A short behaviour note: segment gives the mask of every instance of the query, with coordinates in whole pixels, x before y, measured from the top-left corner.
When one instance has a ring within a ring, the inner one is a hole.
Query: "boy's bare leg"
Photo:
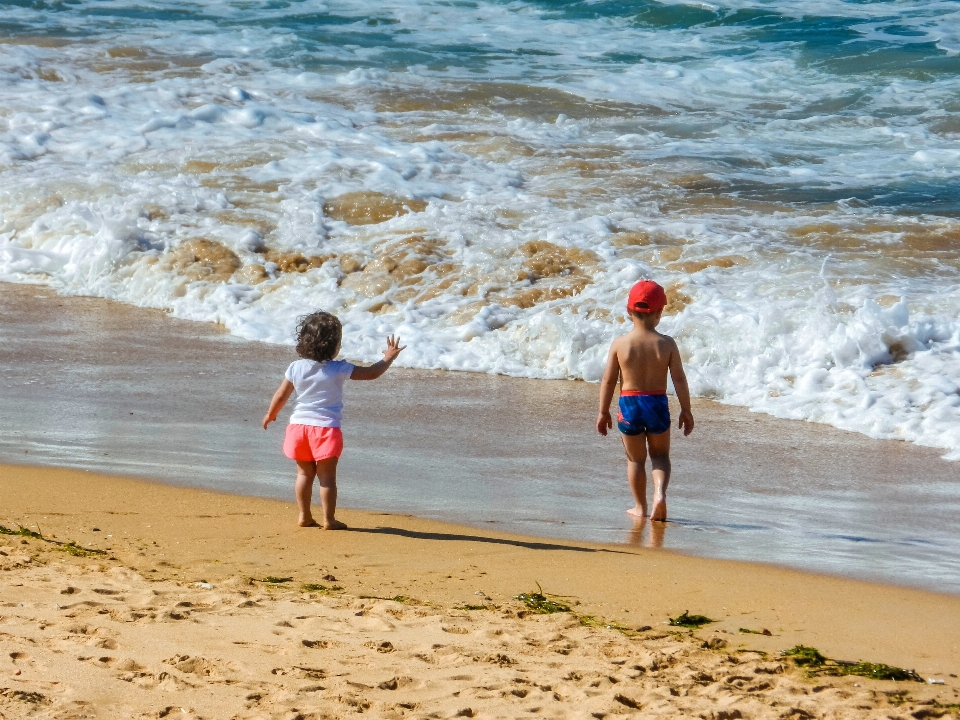
[[[667,515],[666,493],[671,473],[671,464],[669,456],[670,438],[670,430],[657,434],[648,434],[647,438],[651,460],[654,485],[653,507],[651,514],[651,520],[658,521],[666,521]]]
[[[316,475],[317,465],[314,461],[297,461],[298,470],[295,487],[295,491],[299,513],[298,525],[302,527],[315,527],[319,524],[313,519],[311,510],[312,490],[313,481]]]
[[[627,457],[627,470],[628,482],[635,500],[635,506],[627,510],[628,514],[636,518],[643,518],[647,517],[646,482],[645,464],[647,453],[645,436],[642,434],[633,436],[621,434],[621,437]]]
[[[323,523],[324,529],[332,530],[347,529],[347,525],[335,519],[337,496],[336,474],[338,459],[335,457],[316,462],[317,477],[320,485],[320,493],[324,516]]]

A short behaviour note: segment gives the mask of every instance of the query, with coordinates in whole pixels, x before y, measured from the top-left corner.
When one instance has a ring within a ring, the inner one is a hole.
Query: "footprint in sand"
[[[294,666],[287,668],[274,668],[271,672],[272,675],[289,676],[299,679],[317,680],[326,678],[326,673],[323,669],[304,666]]]
[[[49,704],[50,700],[40,693],[10,688],[0,688],[0,698],[4,698],[26,706],[36,706]],[[0,707],[8,704],[6,703],[0,703]]]
[[[183,691],[197,687],[196,686],[170,673],[163,671],[157,673],[142,671],[134,671],[116,676],[121,680],[128,682],[144,689],[157,689],[167,691]]]
[[[42,671],[46,670],[46,666],[25,652],[18,651],[8,653],[16,670],[27,669]]]
[[[191,674],[207,678],[222,678],[227,676],[233,668],[232,663],[224,663],[196,656],[182,655],[177,655],[162,662],[170,665],[185,674]]]
[[[395,649],[392,643],[388,641],[371,641],[364,644],[367,648],[375,649],[379,653],[389,653],[394,652]]]
[[[352,615],[347,618],[347,623],[351,629],[363,632],[386,631],[391,631],[395,629],[395,624],[377,616],[366,615],[360,616]],[[338,628],[332,623],[327,623],[328,627],[331,631],[336,631],[343,632],[344,628],[341,623]]]
[[[114,637],[114,633],[106,629],[94,626],[82,625],[73,625],[65,628],[68,634],[60,639],[92,647],[109,650],[114,650],[118,648],[118,644]]]
[[[132,659],[127,658],[125,659],[119,659],[114,665],[114,669],[123,673],[130,672],[138,672],[144,670],[144,667]]]
[[[109,596],[113,596],[120,595],[121,591],[111,589],[107,588],[92,588],[92,591],[100,595]],[[116,599],[122,599],[121,597]]]

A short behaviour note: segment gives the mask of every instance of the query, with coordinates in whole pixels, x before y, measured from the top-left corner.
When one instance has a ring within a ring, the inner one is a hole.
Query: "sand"
[[[628,713],[643,717],[768,718],[795,717],[906,718],[940,717],[960,700],[960,597],[808,574],[769,566],[689,557],[662,550],[525,538],[390,514],[344,511],[352,530],[339,533],[294,527],[294,504],[162,485],[74,470],[0,466],[0,525],[41,531],[43,539],[0,534],[0,717],[338,718],[363,713],[376,717],[598,717]],[[816,647],[827,656],[915,668],[923,678],[943,679],[944,685],[847,677],[810,677],[778,652],[798,644]],[[515,595],[536,590],[538,583],[573,611],[547,615],[529,614]],[[696,631],[670,627],[666,622],[686,610],[716,620]],[[71,555],[67,542],[104,554]],[[740,628],[770,632],[770,636],[740,633]]]

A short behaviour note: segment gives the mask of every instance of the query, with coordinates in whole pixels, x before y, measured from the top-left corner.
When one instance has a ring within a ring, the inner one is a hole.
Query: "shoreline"
[[[78,713],[96,710],[99,717],[163,717],[175,708],[184,717],[274,717],[282,711],[313,719],[363,710],[385,717],[474,716],[498,717],[541,712],[547,717],[614,716],[641,708],[650,716],[779,718],[786,712],[802,717],[833,713],[836,717],[905,718],[931,710],[940,717],[960,707],[960,598],[918,590],[829,577],[758,564],[698,558],[650,549],[530,538],[385,513],[343,511],[351,530],[338,532],[296,527],[294,504],[62,469],[0,466],[1,525],[40,525],[44,538],[0,534],[0,650],[13,661],[0,669],[0,712],[32,717],[28,709]],[[815,676],[780,654],[797,645],[816,648],[827,657],[915,669],[925,682]],[[571,610],[550,615],[531,614],[516,597],[540,589]],[[714,620],[699,629],[671,628],[666,621],[687,611]]]
[[[352,567],[365,556],[376,562],[352,570],[361,574],[352,590],[392,596],[413,594],[418,586],[404,572],[414,567],[432,577],[425,589],[442,603],[469,602],[478,583],[494,602],[505,602],[540,583],[550,593],[579,600],[593,614],[622,622],[624,609],[634,622],[655,623],[687,610],[723,619],[715,628],[746,621],[771,628],[785,622],[787,606],[794,628],[782,627],[775,638],[750,637],[751,645],[770,652],[778,645],[813,644],[832,656],[883,654],[871,660],[936,671],[923,665],[924,657],[950,663],[960,671],[960,597],[931,591],[806,572],[770,564],[698,557],[661,549],[522,536],[391,513],[343,509],[350,530],[341,533],[297,527],[295,503],[74,470],[2,465],[3,525],[39,526],[46,538],[104,550],[131,569],[189,581],[222,581],[246,565],[268,576],[290,575],[309,583],[310,567]],[[541,552],[562,554],[562,563],[519,567],[496,556],[487,570],[470,573],[475,582],[436,576],[450,559],[470,555],[533,554]],[[625,569],[657,587],[655,596],[631,597],[632,580],[615,576]],[[163,560],[138,551],[136,538],[166,548],[181,546]],[[288,554],[320,547],[335,554],[338,560],[313,558]],[[604,582],[581,588],[578,573],[601,572]],[[744,596],[755,609],[748,614],[735,607]],[[259,539],[278,548],[276,557],[266,548],[252,546]],[[878,626],[895,639],[878,640],[873,636]],[[925,611],[946,616],[933,624],[923,617]],[[242,519],[260,517],[266,524],[252,528]],[[909,606],[914,617],[892,623]],[[457,548],[455,552],[435,552],[446,542]],[[390,545],[391,556],[377,547],[381,539]],[[421,555],[422,545],[430,545],[435,557]],[[375,566],[382,579],[372,581],[370,568]],[[230,547],[233,542],[249,544],[241,551]],[[863,617],[870,605],[880,615]],[[808,601],[829,598],[828,606]],[[495,567],[499,580],[490,576]]]
[[[498,529],[491,522],[485,527],[417,514],[338,505],[337,513],[363,518],[365,522],[374,522],[376,518],[397,518],[449,528],[456,534],[467,535],[479,533],[478,537],[488,537],[507,542],[517,542],[546,549],[578,546],[600,548],[614,552],[652,552],[710,562],[731,563],[748,567],[758,567],[806,576],[917,592],[960,601],[960,594],[902,583],[854,577],[837,572],[810,570],[772,561],[748,560],[701,555],[682,548],[664,546],[663,540],[676,520],[669,519],[666,523],[636,522],[625,540],[605,543],[590,540],[548,535],[531,535]],[[290,498],[284,499],[279,494],[251,494],[226,488],[207,487],[175,482],[153,477],[43,464],[9,464],[0,462],[0,471],[9,469],[26,471],[83,473],[95,478],[107,478],[122,482],[129,482],[177,490],[194,491],[241,500],[264,501],[288,508],[295,522],[297,509],[291,483]],[[314,515],[319,514],[321,507],[315,490],[312,504]],[[23,525],[29,530],[42,528]],[[38,511],[33,515],[40,516],[42,512]],[[5,524],[0,516],[0,526]],[[325,533],[322,528],[312,528]],[[356,529],[348,525],[348,531]]]
[[[690,555],[748,560],[960,593],[955,567],[960,549],[953,527],[959,507],[954,468],[931,450],[893,441],[879,441],[809,423],[781,420],[704,400],[694,401],[698,424],[694,435],[674,441],[669,525],[659,537],[650,537],[650,523],[639,535],[623,511],[629,502],[619,441],[593,432],[596,388],[576,381],[537,381],[486,375],[393,369],[377,382],[348,384],[344,431],[348,443],[340,467],[342,505],[370,511],[387,508],[397,513],[532,536],[622,544],[658,544]],[[0,284],[0,329],[6,338],[0,357],[0,462],[30,462],[151,478],[179,486],[213,488],[256,497],[288,498],[292,472],[279,450],[281,430],[261,431],[258,426],[267,400],[293,353],[289,347],[232,341],[220,329],[101,299],[62,297],[45,287]],[[926,481],[906,492],[902,478],[920,474]],[[890,507],[897,508],[897,522],[889,522]]]

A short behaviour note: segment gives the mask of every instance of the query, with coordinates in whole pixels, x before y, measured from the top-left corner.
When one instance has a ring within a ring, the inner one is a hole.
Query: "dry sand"
[[[377,717],[598,717],[627,713],[643,717],[772,718],[790,717],[919,718],[944,716],[958,700],[960,660],[960,597],[800,573],[773,567],[688,557],[660,550],[529,539],[387,514],[343,512],[353,530],[340,533],[295,528],[293,504],[154,484],[78,471],[0,466],[0,524],[41,530],[45,539],[0,534],[0,717],[89,717],[322,718],[364,713]],[[946,685],[808,676],[778,652],[802,642],[829,656],[916,668],[923,677],[943,678]],[[536,589],[536,583],[572,606],[572,613],[529,615],[515,595]],[[695,632],[667,626],[666,620],[688,610],[717,620]],[[76,556],[64,551],[67,541],[106,554]],[[770,636],[740,633],[739,628],[771,632]],[[305,584],[324,585],[327,591],[304,589]]]

